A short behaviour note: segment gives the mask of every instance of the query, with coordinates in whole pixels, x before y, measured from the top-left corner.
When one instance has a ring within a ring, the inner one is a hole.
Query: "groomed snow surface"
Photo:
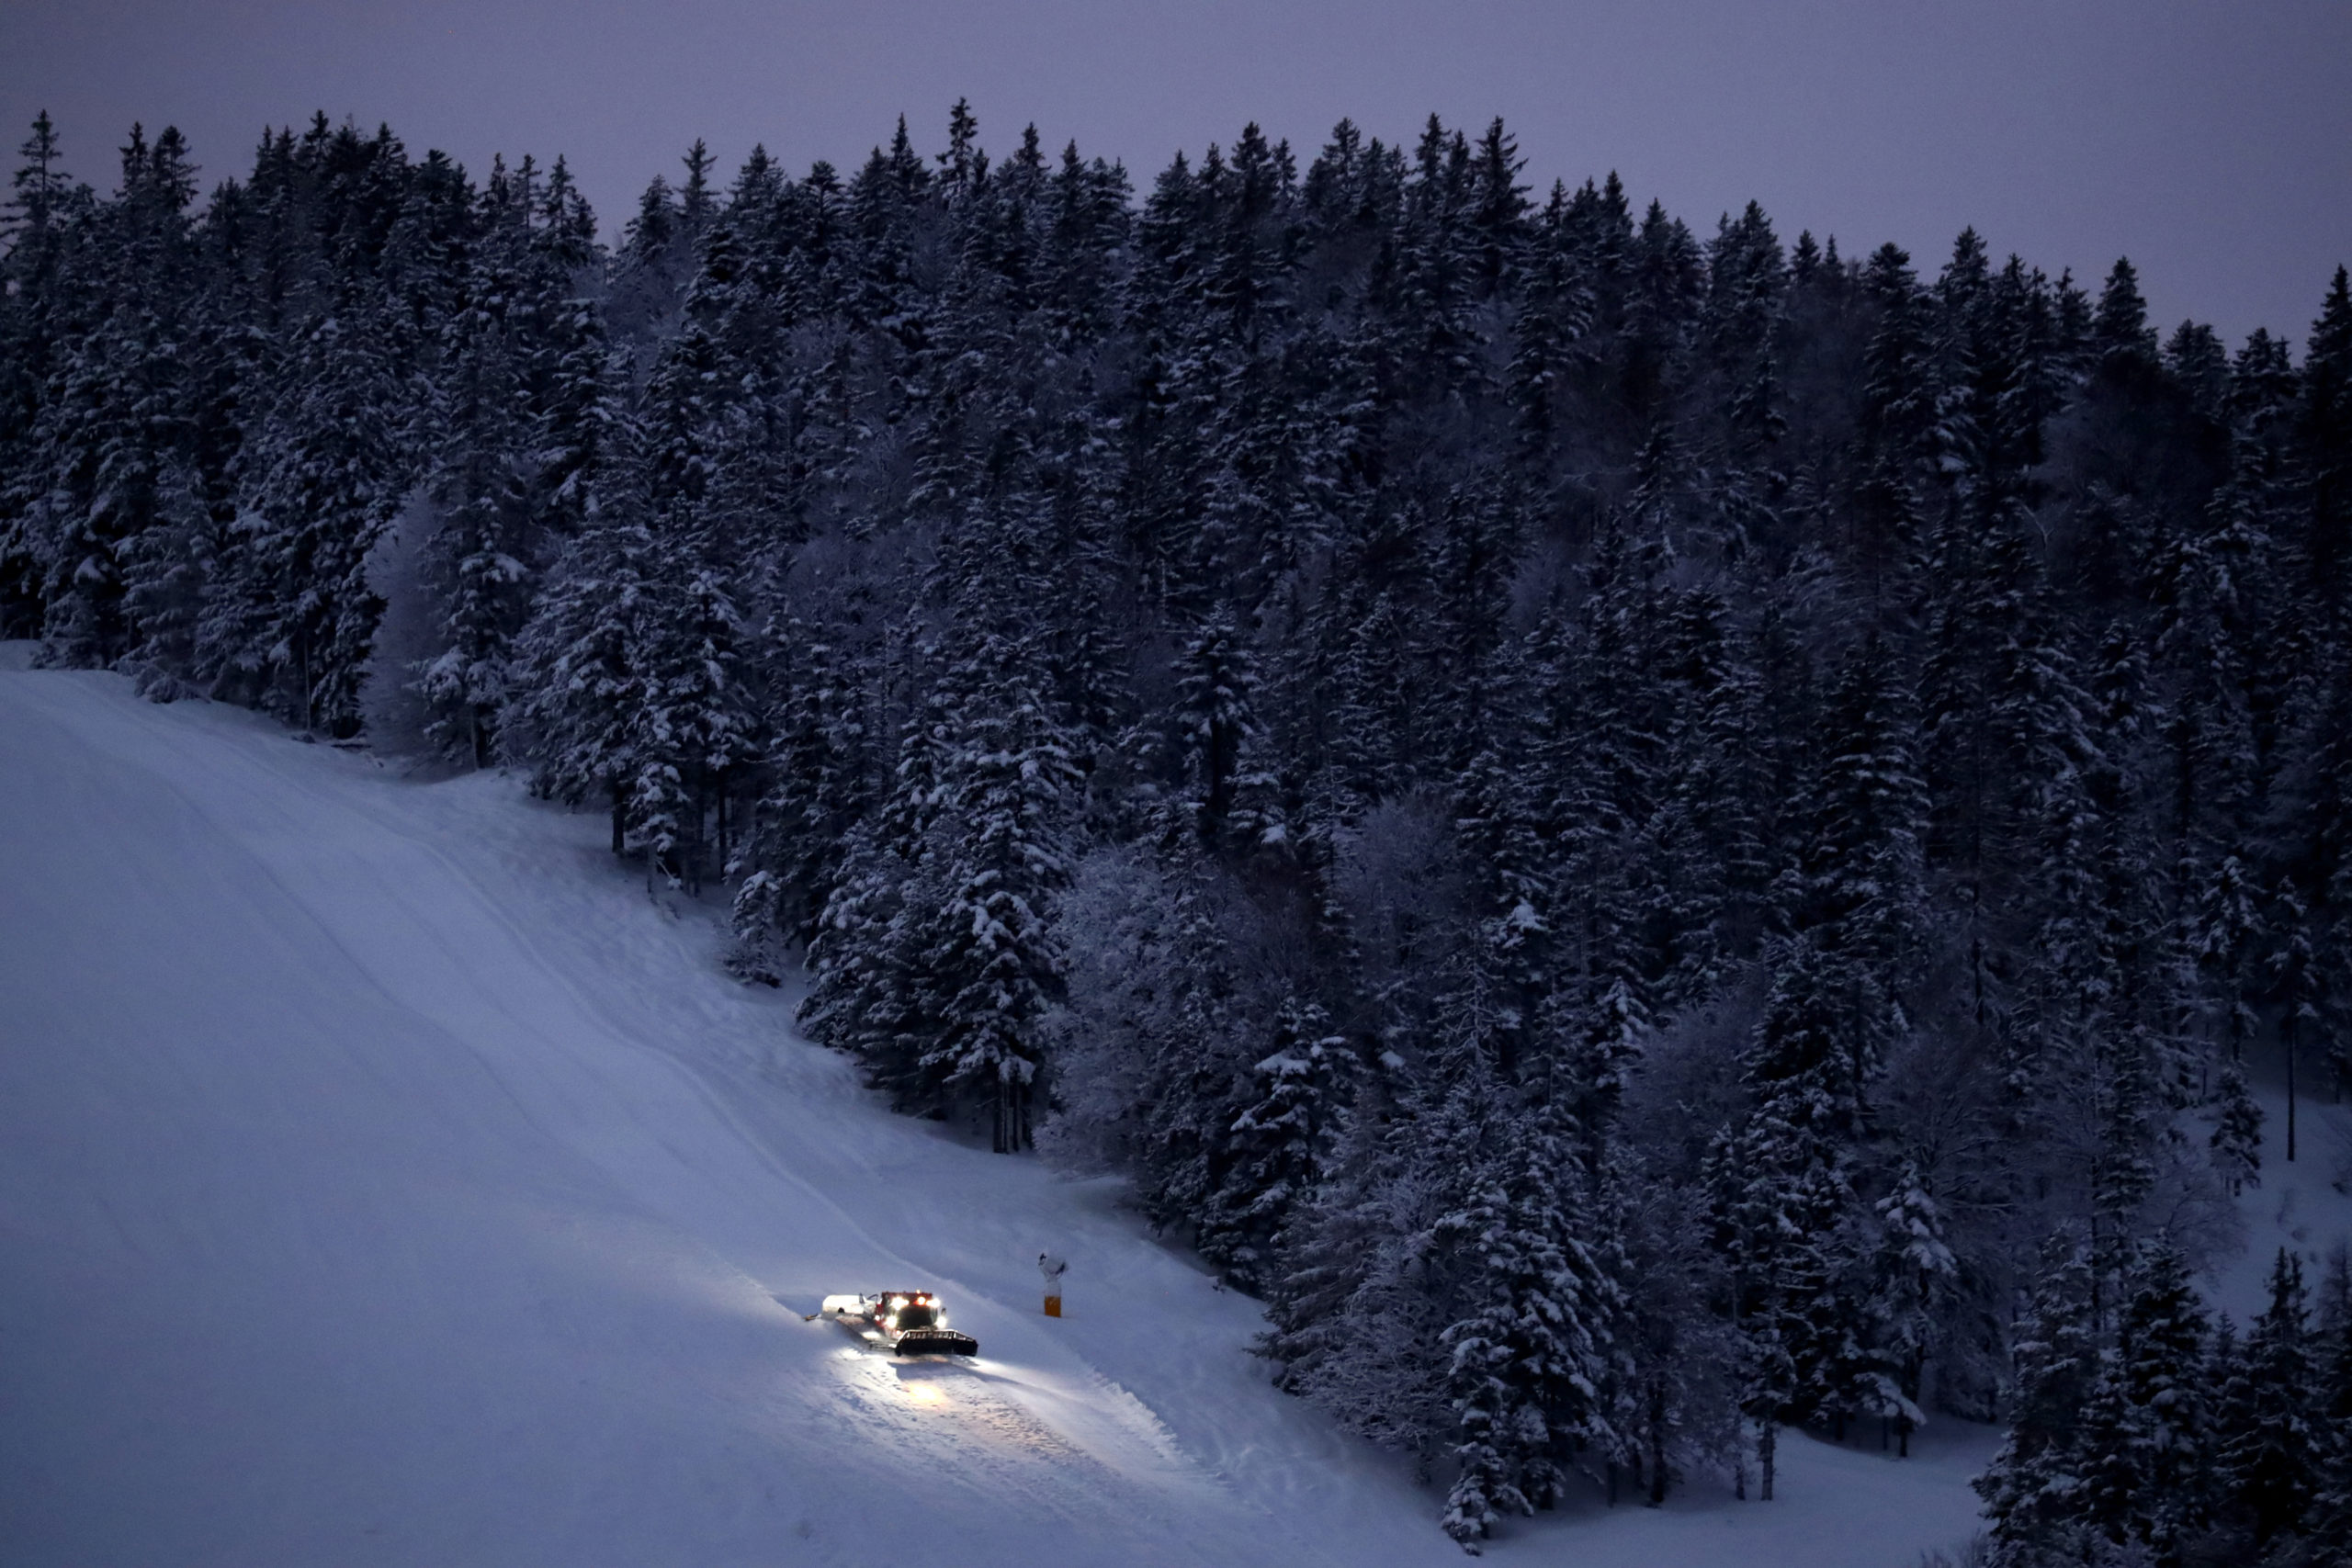
[[[21,644],[0,658],[0,1562],[29,1565],[563,1564],[1441,1564],[1462,1561],[1404,1469],[1267,1386],[1253,1307],[1145,1235],[1105,1182],[1072,1182],[880,1109],[842,1060],[794,1036],[787,998],[727,979],[711,914],[659,896],[602,852],[603,822],[533,805],[510,777],[418,782],[377,759],[299,743],[261,718],[209,705],[148,705],[115,676],[29,671]],[[1973,1474],[1995,1436],[1939,1421],[1909,1462],[1789,1436],[1777,1502],[1740,1504],[1702,1477],[1662,1510],[1590,1504],[1509,1528],[1489,1556],[1530,1563],[1904,1568],[1974,1533]],[[830,1292],[936,1288],[984,1351],[976,1365],[899,1364],[802,1315]],[[1036,1254],[1068,1258],[1068,1317],[1040,1315]]]

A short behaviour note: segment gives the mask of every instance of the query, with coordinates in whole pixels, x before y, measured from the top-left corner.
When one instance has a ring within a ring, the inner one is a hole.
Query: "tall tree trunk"
[[[717,834],[716,855],[719,874],[723,877],[726,874],[729,850],[729,834],[727,773],[722,768],[717,775],[716,792],[716,819]]]
[[[2294,1003],[2290,998],[2289,1014],[2282,1023],[2281,1031],[2285,1046],[2287,1102],[2286,1140],[2285,1159],[2290,1163],[2295,1162],[2297,1151],[2297,1085],[2296,1078],[2297,1032],[2292,1010]]]
[[[1668,1496],[1669,1476],[1666,1451],[1667,1416],[1667,1401],[1663,1385],[1654,1381],[1649,1401],[1648,1440],[1648,1500],[1651,1506],[1662,1506]]]

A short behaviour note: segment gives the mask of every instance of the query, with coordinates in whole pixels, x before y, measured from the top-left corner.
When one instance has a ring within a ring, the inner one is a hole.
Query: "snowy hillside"
[[[494,774],[425,785],[225,707],[145,705],[116,676],[28,672],[15,647],[0,685],[0,1557],[14,1564],[584,1563],[1447,1563],[1431,1494],[1264,1382],[1252,1306],[1144,1235],[1103,1185],[1061,1181],[1035,1159],[991,1156],[874,1105],[842,1058],[793,1038],[786,999],[726,979],[708,922],[658,900],[601,852],[602,821],[538,808]],[[1702,1477],[1662,1510],[1590,1507],[1508,1529],[1489,1553],[1514,1562],[1904,1568],[1970,1534],[1975,1502],[1964,1484],[1992,1440],[1939,1425],[1907,1464],[1795,1438],[1783,1446],[1781,1502],[1736,1504]],[[977,1366],[899,1366],[802,1317],[825,1292],[933,1285],[984,1349]],[[1070,1258],[1068,1318],[1040,1317],[1033,1258],[1048,1247]]]
[[[2305,1084],[2298,1112],[2298,1158],[2291,1164],[2285,1159],[2287,1103],[2282,1083],[2257,1084],[2256,1098],[2264,1112],[2260,1181],[2241,1193],[2237,1205],[2243,1245],[2233,1257],[2221,1261],[2206,1282],[2208,1299],[2243,1327],[2253,1320],[2268,1302],[2268,1279],[2278,1252],[2282,1247],[2301,1260],[2307,1280],[2321,1280],[2332,1253],[2352,1244],[2352,1106],[2335,1103],[2330,1083]]]

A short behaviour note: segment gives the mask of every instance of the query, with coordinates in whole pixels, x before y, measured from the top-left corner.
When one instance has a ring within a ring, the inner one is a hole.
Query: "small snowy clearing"
[[[2252,1088],[2264,1114],[2259,1184],[2244,1190],[2235,1203],[2245,1245],[2219,1263],[2206,1281],[2208,1300],[2232,1316],[2243,1331],[2268,1303],[2268,1282],[2278,1253],[2283,1247],[2301,1259],[2306,1283],[2316,1290],[2332,1254],[2352,1243],[2352,1107],[2335,1102],[2333,1078],[2314,1072],[2303,1086],[2297,1110],[2297,1159],[2286,1160],[2287,1100],[2282,1074],[2274,1081],[2257,1077]],[[2256,1061],[2256,1071],[2277,1064]]]

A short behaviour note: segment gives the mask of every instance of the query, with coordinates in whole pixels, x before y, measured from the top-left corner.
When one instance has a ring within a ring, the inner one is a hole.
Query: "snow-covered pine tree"
[[[741,629],[738,612],[718,574],[700,559],[693,540],[657,536],[659,552],[642,653],[643,703],[637,716],[636,774],[628,789],[629,826],[648,848],[649,869],[697,895],[709,867],[725,864],[725,845],[709,843],[709,813],[716,805],[719,832],[726,831],[726,785],[732,771],[757,754],[756,723],[740,680]]]
[[[841,875],[849,834],[870,807],[871,788],[865,701],[858,686],[853,651],[834,640],[837,628],[809,626],[792,616],[774,634],[767,690],[782,689],[765,753],[774,765],[729,871],[741,877],[733,915],[738,964],[747,974],[777,975],[776,942],[806,946],[814,938],[816,922]]]
[[[2352,1562],[2352,1250],[2339,1246],[2329,1258],[2324,1275],[2312,1355],[2316,1376],[2311,1407],[2315,1414],[2314,1428],[2318,1440],[2311,1456],[2314,1475],[2314,1497],[2300,1530],[2312,1545],[2312,1568],[2342,1568]]]
[[[2310,333],[2302,372],[2298,425],[2302,462],[2309,478],[2309,510],[2302,553],[2314,605],[2340,604],[2346,570],[2352,569],[2352,276],[2339,264]]]
[[[1724,214],[1708,248],[1707,289],[1698,329],[1715,373],[1723,378],[1728,395],[1724,403],[1732,447],[1742,463],[1757,463],[1787,429],[1786,418],[1775,405],[1779,398],[1776,340],[1789,283],[1786,255],[1762,208],[1751,200],[1736,220]]]
[[[2258,1024],[2253,1003],[2260,982],[2256,972],[2265,936],[2256,889],[2244,864],[2235,854],[2225,856],[2211,874],[2194,915],[2193,954],[2211,1001],[2213,1046],[2220,1063],[2213,1076],[2212,1106],[2217,1124],[2210,1139],[2215,1163],[2234,1193],[2246,1186],[2259,1186],[2261,1113],[2246,1088],[2244,1053]]]
[[[1852,984],[1844,966],[1801,938],[1787,950],[1748,1057],[1747,1080],[1755,1106],[1741,1126],[1723,1130],[1711,1156],[1709,1177],[1716,1236],[1732,1271],[1731,1318],[1744,1338],[1743,1406],[1757,1427],[1763,1498],[1770,1500],[1774,1486],[1773,1441],[1781,1422],[1854,1414],[1856,1365],[1847,1348],[1859,1342],[1863,1304],[1837,1287],[1847,1273],[1854,1139],[1860,1110],[1847,1057],[1852,1047],[1845,1003]]]
[[[401,325],[380,300],[355,287],[330,313],[302,326],[280,377],[278,393],[240,457],[236,550],[216,584],[198,650],[200,663],[216,680],[295,725],[347,737],[360,725],[360,694],[384,604],[367,579],[368,555],[393,526],[414,476],[405,432],[411,391],[396,371]]]
[[[1492,1098],[1478,1070],[1447,1073],[1441,1082],[1404,1079],[1398,1057],[1359,1078],[1354,1113],[1330,1177],[1295,1223],[1283,1275],[1272,1293],[1263,1350],[1278,1362],[1276,1384],[1316,1404],[1348,1429],[1412,1456],[1428,1475],[1461,1429],[1450,1405],[1451,1355],[1441,1336],[1458,1317],[1466,1264],[1458,1247],[1437,1247],[1435,1226],[1464,1200],[1479,1167]]]
[[[95,303],[44,403],[31,437],[33,462],[45,471],[32,500],[29,527],[44,562],[44,653],[57,663],[106,666],[131,655],[165,680],[187,671],[168,668],[187,649],[174,646],[148,647],[150,618],[165,644],[189,638],[204,562],[208,496],[196,462],[191,359],[179,351],[199,305],[188,214],[195,176],[185,141],[169,127],[151,145],[136,125],[122,154],[122,184],[117,198],[95,215],[83,254]]]
[[[0,217],[8,247],[0,256],[0,634],[15,637],[37,634],[44,612],[45,540],[37,528],[49,491],[50,468],[36,439],[45,405],[57,391],[53,379],[67,355],[87,282],[75,260],[86,235],[91,192],[70,183],[62,165],[62,147],[55,125],[44,110],[33,121]]]
[[[2015,1382],[2010,1429],[1989,1468],[1973,1483],[1992,1522],[1991,1562],[1997,1568],[2049,1568],[2086,1560],[2094,1550],[2085,1503],[2084,1404],[2100,1373],[2102,1349],[2091,1259],[2076,1240],[2059,1235],[2043,1244],[2041,1272],[2027,1316],[2011,1339]]]
[[[1590,353],[1584,341],[1594,329],[1597,299],[1590,263],[1573,219],[1575,210],[1565,184],[1555,181],[1541,215],[1533,221],[1527,246],[1526,280],[1521,307],[1512,324],[1510,396],[1514,406],[1522,452],[1548,466],[1551,446],[1565,412],[1562,405],[1576,356]]]
[[[552,569],[533,615],[517,640],[517,662],[524,680],[504,728],[520,736],[535,771],[534,788],[572,805],[594,798],[610,809],[612,853],[625,852],[641,730],[639,717],[650,702],[648,656],[651,640],[662,630],[649,623],[663,606],[654,583],[662,570],[641,490],[623,484],[597,499]]]
[[[958,716],[946,816],[955,837],[944,856],[943,902],[934,921],[940,948],[926,957],[940,1000],[938,1041],[921,1059],[944,1088],[973,1098],[989,1108],[993,1148],[1004,1154],[1032,1147],[1034,1110],[1043,1058],[1041,1020],[1061,991],[1062,962],[1053,926],[1053,902],[1069,879],[1068,824],[1077,776],[1059,728],[1033,685],[1018,678],[1012,649],[981,649],[965,710]]]
[[[1758,919],[1768,875],[1764,863],[1758,744],[1761,713],[1756,675],[1730,625],[1730,606],[1712,590],[1674,594],[1668,606],[1657,654],[1666,681],[1659,770],[1664,781],[1641,835],[1655,861],[1654,934],[1647,943],[1662,971],[1654,990],[1656,1006],[1664,1011],[1713,993],[1724,983],[1740,949],[1742,935]]]
[[[2300,1260],[2284,1247],[2278,1249],[2269,1279],[2268,1303],[2255,1322],[2213,1402],[2211,1446],[2216,1468],[2216,1511],[2227,1525],[2247,1532],[2254,1552],[2266,1551],[2278,1536],[2295,1530],[2308,1516],[2318,1483],[2317,1463],[2324,1449],[2317,1416],[2322,1384],[2313,1357],[2306,1292]]]
[[[2082,1516],[2118,1547],[2138,1542],[2162,1561],[2172,1561],[2210,1518],[2213,1498],[2214,1436],[2205,1371],[2210,1325],[2177,1248],[2160,1239],[2144,1244],[2134,1258],[2111,1353],[2084,1403]]]
[[[1266,1292],[1289,1217],[1313,1192],[1342,1133],[1353,1055],[1322,1008],[1312,1000],[1289,996],[1275,1010],[1270,1053],[1252,1066],[1244,1107],[1229,1125],[1221,1156],[1223,1177],[1198,1215],[1194,1246],[1237,1286],[1259,1295]]]
[[[1718,1313],[1725,1296],[1723,1260],[1711,1248],[1707,1193],[1695,1185],[1663,1178],[1666,1161],[1636,1134],[1620,1140],[1614,1168],[1604,1176],[1603,1211],[1622,1219],[1620,1279],[1624,1296],[1617,1320],[1617,1348],[1623,1361],[1609,1393],[1618,1444],[1605,1475],[1613,1502],[1619,1464],[1625,1465],[1650,1506],[1662,1506],[1676,1484],[1729,1463],[1743,1473],[1746,1462],[1734,1374],[1741,1358],[1737,1331]]]
[[[1609,1426],[1605,1390],[1617,1382],[1616,1321],[1622,1292],[1590,1201],[1593,1190],[1560,1111],[1546,1105],[1523,1112],[1498,1105],[1485,1158],[1461,1206],[1437,1220],[1431,1239],[1468,1254],[1460,1298],[1467,1311],[1441,1336],[1451,1354],[1447,1391],[1457,1425],[1453,1448],[1459,1472],[1447,1499],[1443,1526],[1455,1540],[1473,1551],[1503,1515],[1552,1506],[1565,1496],[1568,1469],[1580,1450],[1613,1455],[1622,1442]]]
[[[2248,1187],[2260,1186],[2259,1158],[2264,1114],[2251,1094],[2242,1065],[2226,1061],[2214,1075],[2212,1096],[2214,1127],[2208,1140],[2214,1164],[2234,1196]]]
[[[1894,1422],[1902,1457],[1907,1457],[1910,1434],[1925,1418],[1920,1404],[1923,1369],[1936,1348],[1944,1299],[1956,1284],[1957,1262],[1944,1237],[1945,1223],[1916,1161],[1905,1161],[1891,1190],[1875,1204],[1881,1235],[1873,1265],[1873,1287],[1868,1298],[1871,1348],[1886,1368],[1876,1393],[1880,1413]]]
[[[1227,611],[1214,614],[1184,645],[1176,671],[1181,755],[1193,831],[1212,852],[1255,841],[1257,823],[1250,818],[1251,795],[1262,798],[1268,781],[1251,766],[1261,732],[1252,704],[1258,682],[1254,663],[1238,622]]]
[[[845,840],[841,874],[827,897],[807,958],[813,982],[797,1015],[810,1037],[859,1057],[871,1082],[889,1094],[895,1110],[943,1116],[948,1108],[921,1062],[937,1040],[934,999],[927,993],[924,954],[943,894],[933,831],[950,798],[954,708],[952,694],[934,686],[911,705],[900,723],[890,788],[874,815],[857,824]]]
[[[469,255],[455,312],[443,321],[426,420],[438,439],[427,485],[436,525],[426,546],[426,581],[436,600],[436,650],[415,665],[416,688],[434,714],[431,732],[439,744],[481,767],[497,757],[496,715],[506,701],[513,639],[527,617],[541,540],[534,525],[532,486],[536,438],[529,402],[533,362],[538,350],[526,274],[533,202],[532,172],[527,162],[513,175],[498,161],[478,203],[479,237]]]

